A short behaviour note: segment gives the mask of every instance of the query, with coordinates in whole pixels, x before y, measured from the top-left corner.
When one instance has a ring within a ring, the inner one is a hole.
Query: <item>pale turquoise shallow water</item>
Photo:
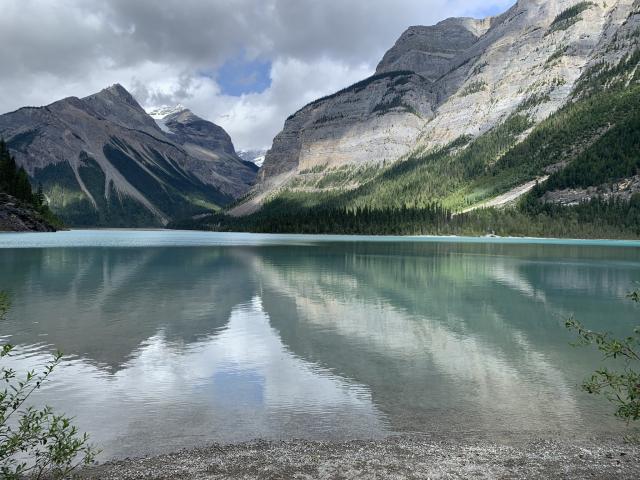
[[[564,330],[563,319],[573,314],[590,327],[625,334],[638,323],[640,310],[624,298],[640,279],[640,243],[486,239],[293,236],[152,231],[75,231],[50,234],[0,234],[0,289],[10,292],[14,304],[9,318],[0,326],[0,338],[20,346],[12,365],[23,369],[42,362],[58,347],[69,357],[37,399],[75,416],[81,428],[90,432],[106,457],[159,452],[216,441],[233,442],[257,438],[345,439],[378,437],[397,432],[419,432],[438,436],[471,434],[497,438],[514,435],[569,438],[608,435],[623,427],[610,417],[610,406],[581,393],[576,384],[600,362],[595,352],[569,347],[572,337]]]

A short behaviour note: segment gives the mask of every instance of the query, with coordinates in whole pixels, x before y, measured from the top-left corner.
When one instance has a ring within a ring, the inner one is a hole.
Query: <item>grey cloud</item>
[[[515,0],[122,0],[3,0],[3,14],[0,18],[0,64],[4,65],[0,85],[0,111],[8,111],[26,104],[48,103],[64,96],[86,95],[117,81],[126,86],[145,105],[181,102],[196,110],[223,118],[220,108],[236,109],[236,122],[229,133],[241,123],[238,112],[246,110],[247,122],[242,131],[242,144],[252,141],[248,133],[252,118],[263,118],[255,142],[265,142],[280,128],[292,105],[297,106],[318,91],[315,82],[298,82],[294,79],[283,79],[262,95],[239,99],[221,97],[215,83],[201,80],[197,72],[204,70],[213,71],[228,59],[243,53],[247,55],[282,63],[297,61],[302,65],[301,76],[315,72],[327,89],[342,86],[355,79],[354,75],[372,71],[382,54],[409,25],[433,23],[449,16],[471,15],[493,5],[505,9]],[[319,65],[330,65],[323,78]],[[254,107],[263,111],[254,113],[247,102],[254,102]],[[342,79],[329,78],[333,73],[343,75]],[[265,120],[265,111],[272,117]]]
[[[191,90],[194,83],[194,78],[188,72],[182,72],[179,76],[177,86],[168,93],[150,90],[145,82],[135,77],[130,82],[128,86],[129,91],[138,101],[141,105],[152,105],[156,106],[165,105],[169,105],[175,103],[182,103],[193,97]]]

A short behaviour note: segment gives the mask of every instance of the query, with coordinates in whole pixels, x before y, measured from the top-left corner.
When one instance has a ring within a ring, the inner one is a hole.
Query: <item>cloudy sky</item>
[[[120,83],[132,93],[145,108],[182,103],[199,115],[223,126],[230,133],[238,149],[268,147],[288,115],[313,99],[330,93],[371,75],[383,54],[408,26],[433,23],[450,16],[484,17],[505,11],[516,0],[3,0],[0,20],[0,63],[0,112],[4,113],[26,105],[44,105],[67,96],[86,96],[114,83]]]

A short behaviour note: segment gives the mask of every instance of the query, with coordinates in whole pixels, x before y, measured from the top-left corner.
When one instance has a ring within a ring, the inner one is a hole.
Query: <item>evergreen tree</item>
[[[35,201],[37,206],[40,207],[44,206],[45,202],[45,197],[44,195],[42,183],[38,183],[37,193],[36,193],[35,197]]]
[[[62,223],[48,208],[42,185],[38,185],[37,193],[34,194],[32,188],[29,177],[25,169],[17,166],[15,159],[11,154],[4,139],[0,139],[0,193],[6,193],[25,203],[30,205],[44,217],[49,223],[62,227]]]
[[[33,196],[28,176],[24,168],[18,168],[14,159],[11,155],[4,140],[0,140],[0,190],[28,203],[33,203]]]

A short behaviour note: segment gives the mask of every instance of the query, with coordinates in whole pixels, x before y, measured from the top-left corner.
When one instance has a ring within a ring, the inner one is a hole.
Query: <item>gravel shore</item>
[[[480,441],[435,441],[431,439],[402,436],[373,441],[327,442],[294,441],[280,442],[257,441],[227,446],[218,445],[153,457],[119,460],[80,471],[80,478],[89,479],[343,479],[367,478],[392,479],[603,479],[640,479],[640,447],[627,445],[613,441],[572,443],[545,440],[524,442],[516,445],[492,444]]]

